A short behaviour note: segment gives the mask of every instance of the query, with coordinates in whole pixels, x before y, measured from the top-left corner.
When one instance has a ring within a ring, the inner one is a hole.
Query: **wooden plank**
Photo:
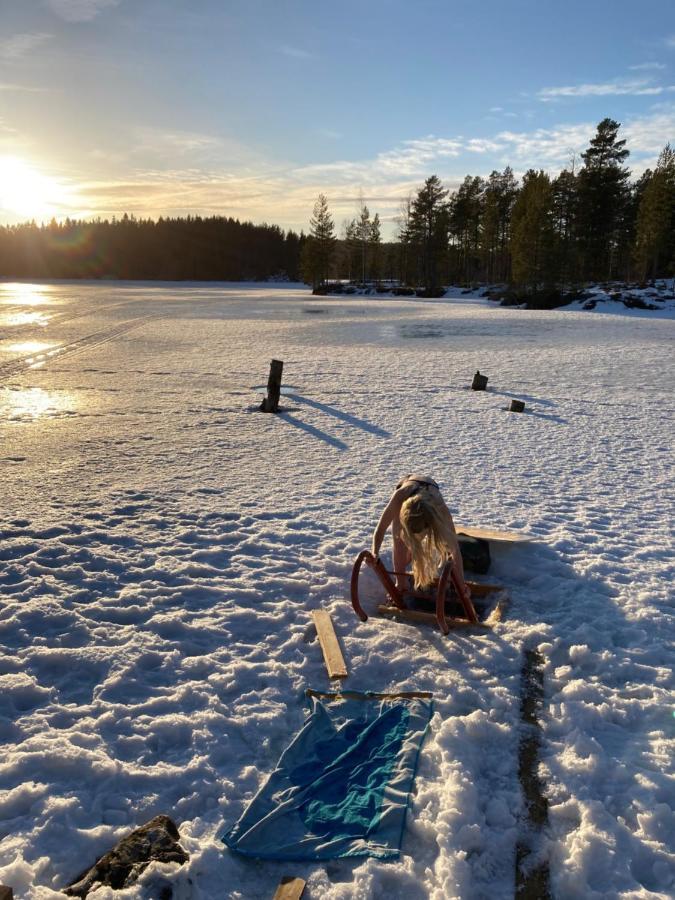
[[[0,900],[13,900],[13,888],[1,885],[0,886]]]
[[[438,627],[438,622],[435,614],[416,610],[405,609],[401,610],[391,605],[378,605],[378,611],[380,614],[405,620],[419,622]],[[463,628],[476,628],[484,630],[490,630],[490,625],[481,622],[473,623],[465,619],[459,619],[446,616],[445,619],[447,624],[450,629]]]
[[[516,543],[536,541],[537,537],[520,532],[513,532],[503,531],[487,528],[464,525],[455,523],[455,529],[458,534],[463,534],[471,537],[483,539],[488,541],[512,543]]]
[[[465,584],[470,588],[472,597],[482,597],[494,592],[504,590],[504,586],[496,584],[485,584],[466,580]]]
[[[330,614],[325,610],[314,610],[312,614],[328,672],[329,678],[346,678],[348,674],[333,626]]]
[[[273,900],[300,900],[307,882],[298,877],[284,876],[281,881],[275,892]]]

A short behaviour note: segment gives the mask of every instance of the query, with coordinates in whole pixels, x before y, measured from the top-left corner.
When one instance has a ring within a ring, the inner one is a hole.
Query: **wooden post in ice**
[[[13,891],[11,887],[0,885],[0,900],[13,900]]]
[[[522,400],[511,399],[510,411],[519,412],[524,412],[525,408],[525,404]]]
[[[472,385],[471,386],[472,390],[482,391],[486,390],[488,381],[488,377],[480,374],[478,369],[473,377]]]
[[[279,404],[283,366],[283,361],[273,359],[271,362],[270,371],[267,387],[267,397],[264,398],[260,406],[260,411],[277,413],[279,408]]]

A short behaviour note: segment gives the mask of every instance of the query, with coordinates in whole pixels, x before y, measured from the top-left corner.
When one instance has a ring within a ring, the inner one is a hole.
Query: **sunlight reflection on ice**
[[[6,315],[0,315],[0,325],[11,326],[34,325],[45,327],[48,324],[50,316],[42,312],[19,312],[17,313],[10,313]]]
[[[67,392],[48,391],[41,388],[15,389],[10,388],[3,391],[0,395],[0,418],[7,418],[11,420],[34,419],[72,414],[76,405],[75,396]]]
[[[13,352],[22,353],[30,353],[34,354],[43,353],[54,345],[52,344],[39,341],[26,341],[9,345],[8,349]]]
[[[48,304],[55,302],[49,296],[53,288],[47,285],[43,286],[39,285],[19,283],[6,283],[0,285],[0,304],[9,305],[19,305],[34,306]]]

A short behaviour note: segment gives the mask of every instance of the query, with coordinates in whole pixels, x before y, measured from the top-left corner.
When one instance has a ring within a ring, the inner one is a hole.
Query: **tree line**
[[[394,241],[382,241],[380,217],[361,200],[355,217],[343,223],[339,238],[324,194],[315,202],[308,235],[220,216],[147,219],[130,217],[108,220],[51,222],[46,225],[26,224],[0,227],[0,277],[31,278],[101,278],[183,280],[259,280],[283,277],[316,285],[334,278],[365,282],[392,280],[433,293],[450,284],[507,284],[520,294],[561,294],[588,281],[646,280],[675,274],[675,153],[667,143],[654,167],[633,182],[625,164],[630,152],[618,135],[620,124],[608,118],[601,121],[578,166],[573,162],[554,177],[542,170],[528,169],[519,184],[510,166],[484,177],[467,175],[455,191],[448,191],[436,174],[426,179],[422,187],[401,204]]]
[[[362,203],[360,216],[343,227],[343,240],[338,242],[325,195],[319,195],[310,224],[310,232],[302,250],[301,271],[305,280],[315,285],[333,277],[389,278],[433,292],[450,283],[508,283],[523,294],[562,293],[588,281],[633,280],[643,281],[675,274],[675,153],[667,143],[656,164],[633,183],[625,163],[630,153],[618,135],[620,124],[608,118],[601,120],[578,169],[573,163],[554,177],[542,170],[528,169],[519,185],[510,166],[487,177],[466,176],[456,191],[450,193],[435,174],[403,204],[397,222],[397,242],[381,247],[379,228],[368,231],[369,210]]]
[[[0,228],[0,276],[19,278],[100,278],[182,280],[257,280],[280,277],[298,281],[300,255],[305,236],[290,230],[285,232],[276,225],[256,225],[231,218],[194,216],[140,220],[125,214],[121,219],[87,221],[69,220],[38,226],[34,222]]]

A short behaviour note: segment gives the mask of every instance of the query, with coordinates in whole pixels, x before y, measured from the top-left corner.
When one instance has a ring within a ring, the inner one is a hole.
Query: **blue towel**
[[[275,860],[318,860],[349,856],[372,856],[383,859],[398,857],[407,808],[419,753],[432,713],[430,694],[381,695],[350,692],[326,695],[308,691],[311,711],[302,729],[279,759],[278,766],[235,824],[222,838],[229,848],[247,856]]]

